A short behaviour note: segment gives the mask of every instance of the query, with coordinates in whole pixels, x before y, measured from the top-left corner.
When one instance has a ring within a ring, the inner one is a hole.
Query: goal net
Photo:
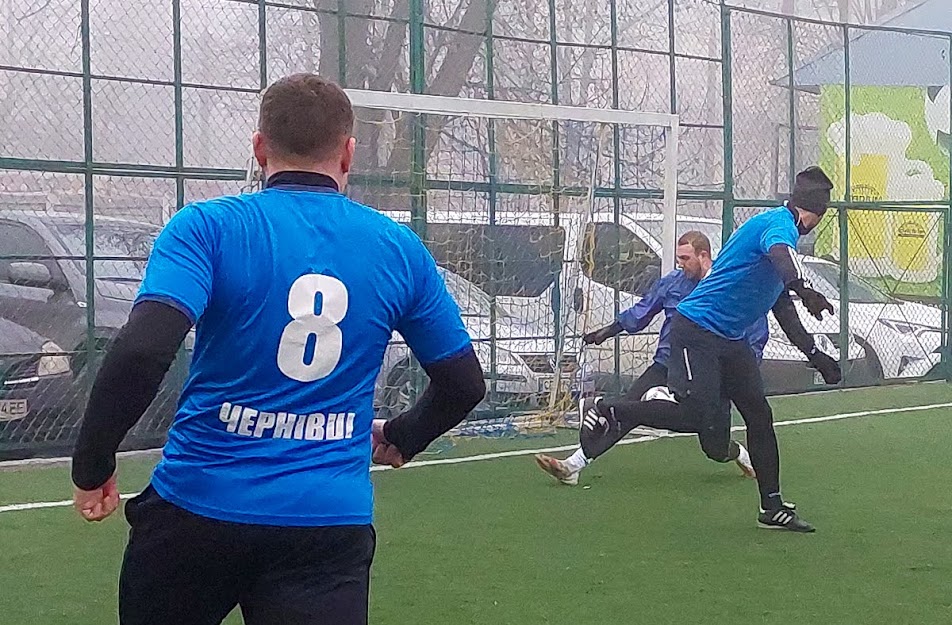
[[[651,336],[621,337],[598,346],[585,346],[581,338],[585,333],[612,322],[619,311],[635,304],[662,272],[674,267],[678,138],[677,115],[395,93],[348,90],[356,111],[357,155],[347,194],[414,228],[427,243],[460,310],[486,374],[487,397],[459,432],[501,435],[554,424],[570,413],[580,393],[620,387],[650,363],[655,339]],[[380,415],[394,416],[409,406],[425,386],[425,376],[398,336],[388,350],[374,401]]]
[[[632,306],[663,271],[674,266],[678,147],[677,115],[353,90],[348,93],[357,112],[358,155],[348,194],[414,228],[427,243],[462,314],[486,374],[487,397],[462,430],[487,434],[512,432],[555,423],[571,412],[579,393],[622,385],[651,362],[653,337],[619,338],[597,347],[584,345],[581,337],[587,332],[612,322],[619,311]],[[378,387],[377,404],[382,414],[399,414],[422,390],[426,379],[399,338],[391,345]]]

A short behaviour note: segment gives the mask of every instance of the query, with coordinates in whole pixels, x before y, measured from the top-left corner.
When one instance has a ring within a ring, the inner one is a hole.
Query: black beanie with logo
[[[821,216],[825,214],[830,201],[833,184],[829,178],[820,167],[812,166],[797,174],[790,200],[791,205]]]

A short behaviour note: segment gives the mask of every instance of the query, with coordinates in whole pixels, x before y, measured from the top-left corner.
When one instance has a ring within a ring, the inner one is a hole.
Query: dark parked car
[[[0,317],[0,457],[23,457],[28,449],[41,448],[75,417],[78,398],[74,389],[69,357],[55,343],[24,327]]]
[[[100,353],[125,322],[141,281],[147,258],[160,227],[131,221],[97,217],[93,237],[94,250],[93,323],[89,324],[90,301],[87,297],[87,279],[85,255],[86,231],[83,215],[2,210],[0,214],[0,317],[27,329],[67,354],[69,389],[30,408],[32,427],[39,429],[31,435],[36,444],[29,448],[37,453],[60,453],[69,449],[73,443],[94,368],[87,360],[88,353]],[[181,357],[167,378],[156,401],[127,439],[126,447],[155,444],[161,441],[173,414],[184,375],[185,366]]]

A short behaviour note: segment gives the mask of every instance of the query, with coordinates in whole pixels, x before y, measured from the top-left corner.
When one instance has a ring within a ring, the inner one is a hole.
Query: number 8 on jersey
[[[280,371],[289,378],[301,382],[313,382],[324,378],[331,374],[340,362],[342,351],[342,333],[338,325],[344,318],[348,309],[348,293],[344,284],[336,278],[318,274],[308,274],[298,278],[292,285],[288,297],[288,311],[293,319],[283,330],[278,347],[277,362]],[[311,358],[307,360],[307,346],[312,334],[316,341]],[[314,313],[317,294],[321,295],[321,313]]]

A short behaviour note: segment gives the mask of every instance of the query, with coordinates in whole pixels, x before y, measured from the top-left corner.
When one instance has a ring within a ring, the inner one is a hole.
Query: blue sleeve
[[[174,307],[187,316],[193,324],[197,322],[207,307],[212,290],[213,270],[217,237],[206,215],[195,206],[187,206],[174,215],[156,239],[136,301],[157,301]]]
[[[428,365],[456,356],[471,346],[471,340],[463,323],[458,306],[449,293],[443,280],[437,271],[436,263],[419,238],[411,234],[406,245],[412,282],[412,290],[409,305],[398,321],[396,328],[421,364]]]
[[[630,333],[636,333],[641,331],[649,325],[656,315],[663,310],[664,299],[671,284],[671,273],[656,281],[647,294],[633,306],[620,313],[617,320],[624,330]]]
[[[761,235],[760,244],[761,252],[766,255],[772,246],[780,244],[796,249],[799,236],[796,228],[784,220],[776,219],[769,224]]]
[[[749,327],[746,332],[746,339],[752,350],[758,362],[762,361],[764,348],[769,339],[769,324],[765,315]]]

